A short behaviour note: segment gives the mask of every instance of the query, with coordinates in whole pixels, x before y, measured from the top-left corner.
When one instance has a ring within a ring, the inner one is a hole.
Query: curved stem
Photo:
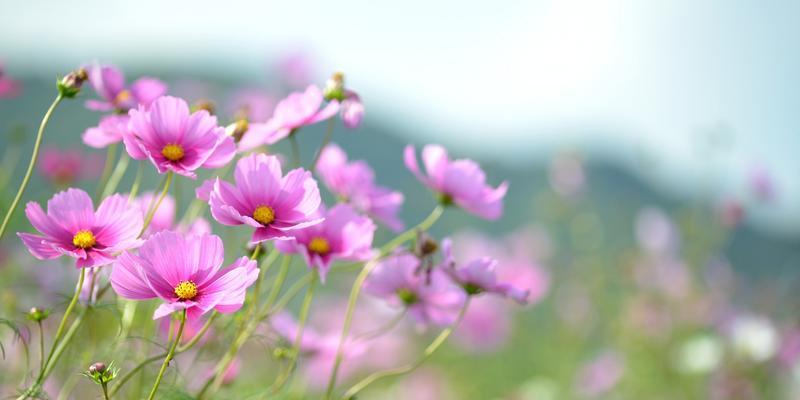
[[[301,164],[299,144],[296,137],[296,135],[294,132],[289,135],[289,139],[291,144],[292,154],[293,168],[298,168]]]
[[[90,309],[91,308],[84,308],[78,315],[60,342],[51,356],[49,361],[45,365],[45,369],[40,381],[37,384],[41,386],[55,367],[61,355],[64,351],[82,323],[83,319]]]
[[[141,161],[138,162],[137,173],[135,179],[131,187],[129,194],[128,203],[131,203],[138,193],[139,187],[140,187],[143,174],[144,167],[144,163]]]
[[[124,175],[127,170],[129,164],[131,159],[126,152],[123,151],[121,154],[112,174],[111,175],[102,192],[101,199],[106,197],[115,191],[121,179]]]
[[[74,294],[60,322],[53,340],[53,349],[48,356],[45,366],[49,365],[54,354],[54,351],[66,326],[68,318],[78,301],[83,286],[86,268],[81,268],[80,270],[78,283]],[[40,384],[45,371],[43,369],[40,373],[40,375],[37,380]]]
[[[334,132],[335,118],[328,119],[328,122],[326,132],[318,150],[317,151],[311,165],[310,166],[309,170],[313,172],[317,164],[322,153],[332,138]]]
[[[356,303],[363,285],[369,275],[378,264],[379,259],[415,236],[417,231],[429,229],[441,216],[444,210],[443,206],[439,205],[419,224],[403,233],[380,248],[380,254],[365,264],[363,268],[357,277],[351,289],[342,330],[337,349],[333,367],[327,386],[325,399],[330,399],[334,390],[339,369],[341,362],[344,344],[349,334]]]
[[[276,394],[280,390],[291,375],[295,367],[300,350],[303,335],[314,293],[315,286],[318,279],[317,273],[313,273],[310,283],[302,304],[295,339],[290,354],[290,358],[288,366],[275,382],[273,390]]]
[[[139,235],[140,237],[144,233],[151,222],[154,216],[160,205],[163,201],[167,194],[171,183],[173,174],[172,171],[168,171],[163,184],[163,188],[157,200],[153,206],[149,210],[145,218],[144,223]]]
[[[176,349],[178,345],[184,329],[186,321],[186,312],[185,308],[181,314],[181,321],[175,338],[166,356],[149,395],[147,400],[153,400],[163,377],[170,362],[174,355]]]
[[[343,397],[345,399],[351,399],[359,392],[374,382],[383,378],[405,374],[413,371],[425,362],[448,338],[461,322],[469,305],[469,298],[467,298],[458,315],[457,319],[448,327],[439,334],[424,351],[422,357],[410,364],[396,368],[387,370],[374,372],[354,385],[346,391]]]
[[[360,341],[371,340],[379,337],[389,332],[395,328],[403,319],[406,315],[406,308],[388,323],[382,327],[374,330],[363,333],[359,335],[354,338],[355,341]]]
[[[34,143],[34,147],[32,152],[30,161],[22,182],[3,220],[2,225],[0,225],[0,237],[1,239],[6,230],[11,218],[23,195],[28,184],[38,158],[39,151],[44,131],[54,111],[63,98],[61,94],[58,94],[50,106],[44,116],[42,120]]]
[[[113,163],[118,145],[117,143],[113,143],[107,147],[107,155],[104,164],[103,170],[99,181],[95,191],[95,196],[96,198],[100,196],[103,189],[105,187],[113,168]]]

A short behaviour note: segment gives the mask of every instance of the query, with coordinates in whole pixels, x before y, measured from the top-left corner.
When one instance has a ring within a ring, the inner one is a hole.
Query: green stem
[[[313,172],[317,164],[322,153],[332,138],[334,132],[335,118],[328,119],[328,122],[326,132],[318,150],[317,151],[310,167],[309,170]]]
[[[107,383],[102,383],[102,387],[104,398],[104,400],[109,400],[110,398],[108,392]]]
[[[382,327],[374,330],[363,333],[359,335],[354,338],[355,341],[362,341],[371,340],[381,336],[389,332],[395,328],[404,318],[407,310],[404,309],[388,323]]]
[[[81,268],[80,270],[78,283],[73,296],[61,320],[54,337],[53,342],[53,349],[48,356],[45,366],[49,365],[53,356],[57,345],[66,326],[68,318],[78,301],[83,286],[86,268]],[[45,371],[41,370],[37,382],[41,383]]]
[[[131,159],[126,152],[123,151],[119,158],[114,170],[105,186],[105,187],[102,193],[101,199],[106,197],[112,194],[116,189],[121,179],[124,175],[127,169]]]
[[[78,315],[69,328],[63,338],[59,343],[49,360],[45,365],[45,370],[40,380],[37,380],[37,385],[42,385],[49,375],[52,372],[61,356],[82,323],[85,316],[88,312],[89,308],[84,308]]]
[[[357,277],[351,289],[342,330],[337,349],[333,368],[328,383],[326,393],[326,399],[330,400],[334,390],[339,369],[341,362],[343,348],[349,334],[356,303],[363,285],[370,273],[378,264],[380,258],[414,237],[418,231],[428,229],[440,218],[444,211],[444,207],[439,205],[419,224],[403,233],[380,248],[380,254],[365,264],[365,265]]]
[[[296,137],[296,135],[294,132],[289,135],[289,139],[291,144],[293,167],[296,168],[300,167],[301,163],[299,144]]]
[[[95,192],[95,197],[99,198],[111,174],[113,167],[113,163],[118,145],[119,144],[115,143],[108,146],[106,158],[104,164],[103,170]]]
[[[26,172],[18,190],[3,220],[2,225],[0,225],[0,237],[1,239],[7,228],[11,218],[23,195],[28,184],[38,158],[39,151],[44,131],[54,111],[63,98],[61,94],[58,94],[55,99],[48,109],[42,120],[36,137],[33,150],[29,164]]]
[[[141,161],[138,162],[137,173],[135,179],[131,187],[128,200],[130,204],[137,195],[141,182],[143,174],[144,167],[144,163]]]
[[[181,319],[178,331],[176,336],[166,356],[149,395],[147,400],[153,400],[163,377],[169,364],[175,353],[175,351],[178,345],[184,329],[186,321],[186,311],[185,308],[181,314]]]
[[[44,333],[42,324],[41,320],[38,320],[37,322],[39,330],[40,342],[39,340],[40,358],[40,373],[45,370],[44,369],[45,356],[44,347]]]
[[[172,171],[168,171],[165,177],[162,190],[155,204],[151,207],[146,216],[144,222],[143,226],[140,232],[139,236],[142,236],[151,222],[154,216],[160,205],[166,196],[168,192],[172,179],[173,175]]]
[[[273,390],[275,394],[282,388],[292,373],[295,367],[300,350],[303,334],[314,294],[314,290],[318,279],[317,273],[313,273],[312,278],[302,304],[295,339],[290,354],[289,364],[285,370],[275,382]]]
[[[345,399],[352,399],[358,393],[372,383],[380,379],[388,377],[402,375],[413,371],[425,362],[448,338],[461,322],[469,304],[469,298],[464,303],[455,322],[441,332],[424,351],[422,357],[410,364],[396,368],[387,370],[374,372],[354,385],[346,391],[343,397]]]

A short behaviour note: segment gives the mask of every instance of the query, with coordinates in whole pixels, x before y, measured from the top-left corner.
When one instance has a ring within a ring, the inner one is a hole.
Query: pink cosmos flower
[[[478,164],[468,159],[449,160],[446,149],[438,145],[426,145],[422,152],[422,158],[428,176],[422,174],[418,166],[414,147],[409,145],[405,150],[404,158],[406,167],[425,185],[438,193],[443,204],[454,203],[468,212],[485,219],[496,220],[502,215],[503,207],[503,199],[507,190],[508,182],[503,182],[496,188],[492,188],[485,183],[485,175]]]
[[[97,154],[91,153],[86,153],[81,150],[76,148],[70,149],[64,149],[53,147],[47,147],[42,152],[41,159],[38,165],[38,169],[41,175],[56,185],[68,185],[80,179],[92,179],[99,178],[103,161]]]
[[[82,136],[83,142],[87,145],[94,148],[104,148],[111,144],[117,143],[122,141],[124,136],[128,130],[129,116],[124,115],[113,114],[102,117],[98,126],[89,128],[85,130]]]
[[[21,84],[17,81],[9,77],[3,65],[0,63],[0,98],[13,98],[18,96],[21,92]]]
[[[317,171],[328,189],[344,201],[349,203],[361,212],[365,213],[387,225],[393,231],[401,231],[404,225],[397,215],[404,200],[403,194],[375,184],[373,170],[366,162],[361,160],[349,162],[346,154],[337,144],[330,144],[323,149],[317,164]]]
[[[399,253],[382,260],[371,273],[364,285],[365,292],[384,299],[391,305],[405,307],[416,321],[423,325],[433,324],[443,326],[454,322],[461,307],[465,300],[464,291],[452,283],[444,273],[435,268],[430,275],[421,270],[419,260],[416,256],[406,253]]]
[[[356,92],[349,90],[344,90],[345,98],[341,103],[341,109],[340,116],[343,122],[344,126],[351,129],[355,129],[359,127],[363,118],[365,111],[364,106],[359,96]]]
[[[497,265],[497,260],[487,257],[482,257],[461,265],[457,264],[452,254],[452,241],[449,239],[445,239],[442,244],[444,260],[444,264],[442,268],[452,279],[464,289],[467,294],[471,296],[483,293],[491,293],[510,298],[521,304],[525,304],[529,295],[529,291],[520,289],[508,283],[499,281],[495,270]]]
[[[127,198],[118,194],[107,197],[94,212],[93,202],[87,193],[79,189],[71,188],[57,194],[48,201],[46,215],[38,203],[32,202],[27,203],[25,212],[31,223],[43,236],[26,233],[17,233],[34,257],[42,260],[56,258],[64,254],[77,259],[76,266],[82,268],[106,265],[114,261],[115,255],[121,251],[136,247],[141,243],[137,238],[143,225],[143,216],[137,207],[128,205]]]
[[[319,191],[315,180],[311,177],[311,173],[301,168],[294,169],[283,177],[280,163],[277,157],[263,154],[252,154],[239,160],[234,173],[235,186],[217,178],[209,195],[209,202],[212,216],[222,225],[248,225],[255,228],[251,241],[258,242],[274,239],[291,239],[291,231],[313,225],[323,221],[315,216],[321,202]]]
[[[329,119],[339,111],[340,105],[338,101],[330,101],[323,108],[324,97],[322,92],[317,86],[311,85],[303,92],[294,92],[279,102],[275,108],[272,118],[267,123],[269,129],[250,132],[243,137],[240,145],[249,148],[254,148],[263,144],[270,145],[278,142],[291,134],[294,130]]]
[[[226,135],[223,128],[218,126],[216,117],[209,115],[207,111],[201,110],[191,113],[187,104],[183,99],[167,96],[163,96],[154,101],[148,109],[142,106],[130,111],[129,134],[124,135],[123,139],[127,151],[132,158],[139,160],[149,159],[156,167],[159,173],[170,171],[192,178],[196,176],[194,172],[197,168],[218,168],[224,166],[234,157],[236,149],[232,138]]]
[[[162,81],[153,78],[143,77],[133,82],[130,86],[126,88],[124,74],[116,67],[109,65],[94,65],[87,68],[90,82],[101,100],[86,100],[86,107],[95,111],[126,111],[139,105],[149,106],[154,100],[166,93],[167,87]]]
[[[371,247],[376,226],[369,218],[359,215],[349,206],[345,204],[339,204],[323,214],[325,219],[319,224],[291,231],[292,240],[277,241],[275,245],[276,249],[284,253],[294,254],[301,253],[309,267],[317,270],[323,283],[332,262],[337,260],[348,261],[365,261],[373,257],[375,253]]]
[[[122,297],[135,300],[159,298],[164,302],[156,310],[153,318],[157,319],[168,315],[175,311],[186,310],[188,319],[194,319],[213,309],[222,313],[231,313],[237,311],[243,304],[247,288],[257,279],[259,272],[255,261],[242,257],[225,269],[221,269],[224,255],[222,240],[216,235],[186,236],[174,232],[166,231],[154,234],[142,245],[137,256],[127,251],[118,257],[111,274],[111,284],[116,293]]]

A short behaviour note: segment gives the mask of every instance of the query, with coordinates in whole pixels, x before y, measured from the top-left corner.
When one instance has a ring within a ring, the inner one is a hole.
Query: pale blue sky
[[[645,174],[658,184],[686,194],[702,186],[715,194],[740,192],[749,169],[759,164],[775,175],[781,195],[776,205],[758,210],[759,224],[776,230],[800,232],[800,1],[646,1],[622,0],[502,1],[305,1],[261,2],[196,0],[187,2],[147,0],[120,2],[86,0],[79,2],[51,1],[6,2],[0,15],[0,54],[13,70],[33,70],[47,75],[93,59],[133,66],[162,65],[168,68],[225,68],[229,74],[261,74],[265,58],[300,47],[320,58],[320,80],[329,69],[346,70],[351,85],[361,90],[370,111],[396,123],[417,139],[430,138],[459,148],[460,153],[502,158],[512,163],[562,147],[586,149],[613,156],[632,166],[642,153],[658,162],[659,168]],[[733,145],[727,153],[712,155],[698,150],[700,133],[723,129],[733,133]]]

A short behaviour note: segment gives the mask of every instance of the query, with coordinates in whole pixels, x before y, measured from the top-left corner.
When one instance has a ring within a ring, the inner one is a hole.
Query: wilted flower
[[[129,134],[124,135],[123,139],[128,153],[132,158],[139,160],[149,159],[155,166],[160,174],[169,171],[192,178],[196,176],[194,171],[199,168],[218,168],[224,166],[234,157],[236,149],[233,140],[225,134],[224,128],[217,126],[217,119],[204,110],[190,113],[187,103],[182,99],[169,96],[163,96],[154,101],[148,109],[142,106],[130,111]]]
[[[420,324],[448,325],[454,322],[457,317],[458,312],[465,300],[464,292],[450,281],[445,274],[438,270],[433,270],[431,274],[424,273],[420,267],[420,260],[412,254],[400,253],[391,256],[381,261],[372,272],[364,284],[365,292],[386,300],[390,305],[405,307],[413,318]]]
[[[263,154],[253,154],[239,159],[234,175],[236,186],[219,179],[214,182],[213,190],[208,194],[211,213],[218,222],[225,225],[247,225],[255,228],[252,239],[253,243],[274,239],[290,239],[291,231],[320,223],[322,219],[314,217],[321,203],[319,191],[315,180],[311,177],[311,173],[301,168],[295,169],[283,177],[280,163],[277,157]],[[204,197],[205,191],[199,190],[198,194]]]
[[[106,265],[113,261],[117,253],[137,246],[141,243],[137,238],[143,225],[142,213],[134,206],[128,205],[127,198],[117,194],[108,197],[103,201],[95,213],[92,201],[87,193],[79,189],[71,188],[57,194],[47,202],[47,215],[37,203],[29,201],[25,211],[30,223],[45,236],[22,233],[17,233],[33,256],[39,259],[51,259],[66,255],[77,259],[76,266],[82,268]]]
[[[319,224],[289,231],[292,240],[277,241],[275,245],[276,249],[284,253],[301,253],[309,267],[317,270],[323,283],[332,262],[337,260],[348,261],[365,261],[373,257],[375,252],[372,248],[372,241],[376,226],[369,218],[356,214],[351,207],[345,204],[339,204],[326,212],[321,213],[325,219]]]
[[[123,73],[115,67],[110,65],[100,65],[96,64],[88,67],[88,78],[101,100],[86,100],[86,108],[97,111],[115,111],[125,112],[140,105],[148,106],[159,97],[166,93],[167,87],[162,81],[147,77],[140,78],[127,87]]]
[[[446,151],[443,147],[436,145],[426,145],[422,152],[422,158],[428,176],[422,174],[418,166],[417,160],[413,146],[406,146],[404,155],[405,165],[422,183],[439,194],[441,204],[448,204],[454,203],[466,211],[485,219],[496,220],[502,215],[503,207],[503,198],[506,193],[508,184],[504,182],[496,188],[492,188],[485,183],[485,175],[478,164],[468,159],[450,160]]]
[[[350,203],[358,210],[371,216],[385,224],[394,231],[401,231],[404,225],[397,215],[404,200],[403,194],[375,184],[373,169],[364,161],[360,160],[348,162],[347,154],[336,144],[330,144],[325,147],[320,155],[316,170],[327,188],[344,201]]]
[[[188,236],[166,231],[154,234],[142,245],[137,256],[127,251],[118,257],[111,274],[111,285],[120,297],[136,300],[159,298],[164,302],[155,310],[153,318],[157,319],[168,315],[175,311],[186,310],[188,319],[194,319],[213,309],[222,313],[231,313],[237,311],[243,304],[247,288],[257,279],[259,272],[255,261],[242,257],[225,269],[221,269],[224,256],[222,240],[216,235]]]

